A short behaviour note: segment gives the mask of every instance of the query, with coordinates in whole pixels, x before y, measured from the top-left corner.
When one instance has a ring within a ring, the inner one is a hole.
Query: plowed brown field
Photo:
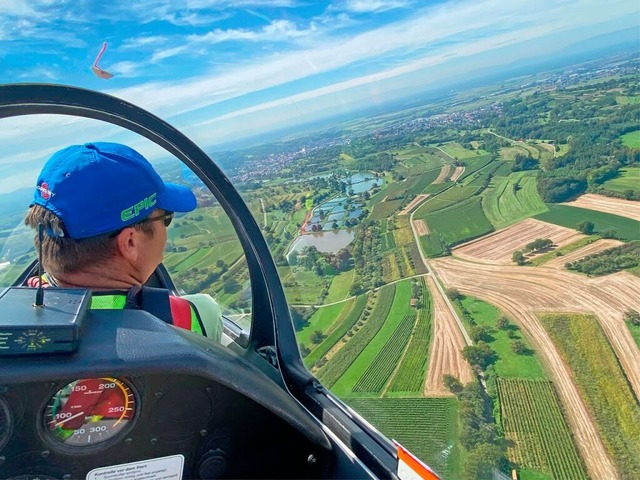
[[[591,278],[558,269],[492,265],[466,262],[450,258],[429,261],[448,289],[454,287],[466,294],[474,296],[497,306],[515,320],[527,334],[555,383],[580,451],[591,478],[613,479],[620,478],[602,443],[596,427],[575,385],[570,371],[563,361],[549,336],[535,316],[535,312],[578,312],[595,314],[602,326],[636,395],[640,396],[640,352],[623,321],[623,313],[630,308],[640,310],[640,278],[624,272],[597,278]]]
[[[425,221],[421,219],[417,220],[414,220],[413,223],[414,226],[416,231],[419,236],[423,236],[429,234],[429,231],[427,225]]]
[[[571,262],[578,260],[587,256],[595,254],[610,248],[612,248],[623,244],[623,242],[611,239],[601,239],[560,257],[555,258],[550,261],[545,263],[544,266],[547,267],[563,269],[565,264]]]
[[[415,207],[429,196],[429,194],[420,194],[415,197],[398,215],[406,215]]]
[[[457,181],[458,179],[463,173],[465,169],[465,167],[463,166],[459,166],[457,167],[456,167],[452,175],[450,180],[453,182]]]
[[[432,183],[433,184],[437,184],[442,183],[448,178],[450,170],[450,165],[447,164],[442,166],[441,170],[438,176]]]
[[[461,352],[466,344],[459,329],[458,325],[443,297],[436,285],[433,277],[427,276],[426,281],[433,300],[434,307],[433,312],[433,335],[424,394],[428,396],[438,396],[451,394],[443,385],[443,375],[447,374],[452,375],[459,379],[461,383],[466,384],[472,380],[472,372],[470,366],[462,357]]]
[[[550,238],[555,246],[561,246],[575,241],[585,236],[571,229],[529,218],[509,227],[463,244],[453,250],[453,255],[474,261],[488,261],[492,263],[507,265],[513,264],[512,259],[513,252],[521,249],[527,244],[539,238]]]
[[[584,194],[576,199],[575,201],[564,203],[566,205],[593,210],[609,213],[629,218],[640,221],[640,202],[615,198],[594,194]]]

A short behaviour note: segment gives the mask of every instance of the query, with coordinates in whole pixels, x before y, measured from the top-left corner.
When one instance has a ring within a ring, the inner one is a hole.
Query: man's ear
[[[135,262],[139,255],[140,240],[139,237],[139,231],[134,228],[126,228],[116,236],[117,248],[121,256],[125,259],[131,262]]]

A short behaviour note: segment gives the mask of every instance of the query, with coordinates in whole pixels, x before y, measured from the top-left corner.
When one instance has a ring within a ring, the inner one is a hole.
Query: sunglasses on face
[[[155,221],[162,220],[164,223],[165,227],[169,227],[173,220],[174,216],[174,212],[167,212],[164,214],[159,216],[147,218],[139,222],[140,224]]]
[[[169,227],[173,220],[174,216],[174,212],[167,212],[159,216],[151,217],[147,218],[128,226],[127,228],[132,227],[137,224],[141,224],[155,221],[162,220],[165,226],[165,227]],[[111,239],[119,235],[124,229],[124,228],[116,231],[109,235]]]

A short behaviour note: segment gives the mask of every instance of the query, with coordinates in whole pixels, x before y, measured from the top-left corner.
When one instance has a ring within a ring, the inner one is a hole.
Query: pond
[[[359,172],[348,177],[342,180],[351,182],[348,188],[356,194],[362,193],[369,190],[376,185],[382,185],[384,179],[374,177],[374,175],[368,172]]]
[[[292,245],[290,250],[287,255],[288,261],[294,252],[300,252],[306,247],[315,246],[320,252],[332,253],[336,253],[341,249],[349,245],[353,240],[355,236],[354,230],[347,230],[331,231],[307,234],[298,236]]]

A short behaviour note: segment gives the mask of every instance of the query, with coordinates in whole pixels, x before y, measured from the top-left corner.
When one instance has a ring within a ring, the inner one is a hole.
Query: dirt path
[[[457,167],[456,167],[450,179],[453,182],[457,181],[463,173],[465,169],[465,167],[463,166],[459,166]]]
[[[472,372],[470,366],[462,357],[461,352],[466,344],[461,334],[456,321],[435,283],[434,277],[428,276],[426,281],[433,300],[433,333],[426,381],[424,392],[426,396],[442,395],[449,394],[448,390],[444,387],[442,377],[446,374],[452,375],[459,379],[461,383],[466,384],[472,380]]]
[[[428,197],[429,197],[429,194],[419,194],[397,215],[405,215],[409,214],[409,212]]]
[[[431,183],[433,184],[437,184],[442,183],[448,178],[450,170],[451,165],[447,164],[448,165],[443,165],[440,172],[438,177]]]
[[[624,311],[629,308],[640,309],[640,278],[624,272],[594,279],[552,268],[503,266],[464,262],[456,259],[438,259],[430,263],[447,287],[454,287],[465,293],[479,298],[497,306],[513,318],[524,330],[546,366],[548,372],[555,383],[580,451],[591,478],[620,478],[600,439],[597,429],[573,381],[573,377],[547,333],[534,315],[540,312],[579,312],[595,314],[607,336],[636,395],[640,395],[640,352],[622,319]]]
[[[429,235],[429,231],[427,225],[425,221],[421,219],[417,220],[413,220],[413,224],[419,236]]]
[[[629,218],[640,221],[640,202],[615,198],[594,194],[584,194],[576,199],[575,201],[564,203],[566,205],[593,210],[609,213]]]
[[[556,257],[543,265],[546,267],[551,268],[564,269],[564,265],[567,263],[576,261],[589,255],[595,254],[607,249],[621,245],[624,243],[617,240],[609,239],[601,239],[562,256]]]

